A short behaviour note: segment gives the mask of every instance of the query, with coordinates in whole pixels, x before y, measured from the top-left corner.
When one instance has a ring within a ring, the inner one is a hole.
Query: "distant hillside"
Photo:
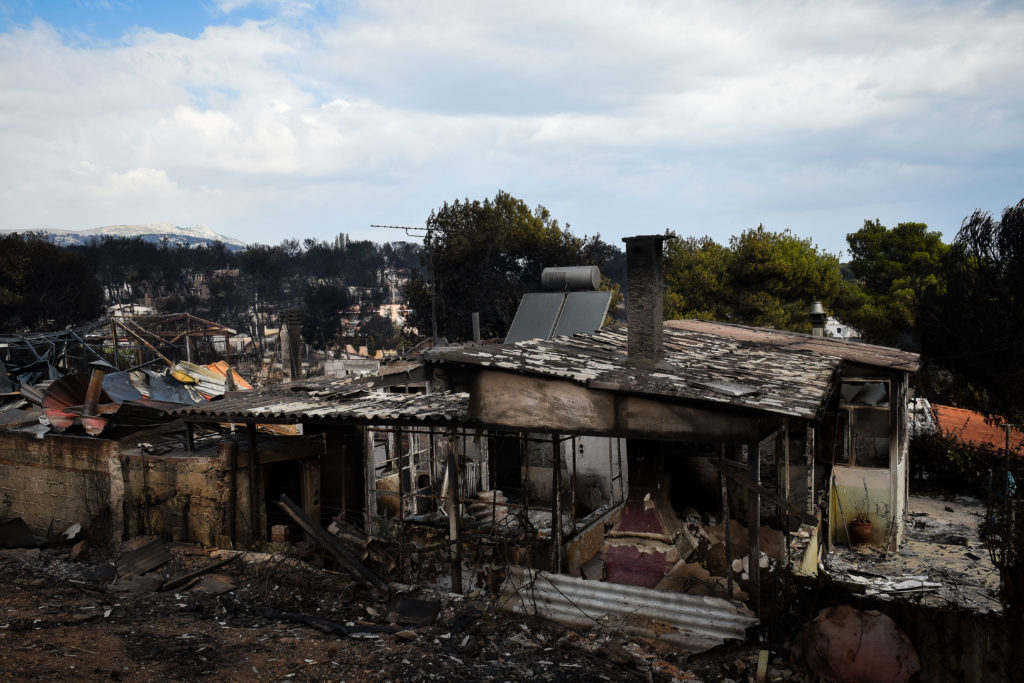
[[[85,243],[92,239],[106,236],[130,238],[141,238],[146,241],[157,243],[167,242],[172,245],[193,247],[207,245],[217,242],[221,242],[231,249],[243,249],[246,245],[241,241],[218,234],[203,224],[185,228],[168,223],[149,223],[140,225],[118,225],[79,230],[37,229],[22,229],[4,230],[0,232],[43,233],[49,235],[53,243],[62,246],[77,245]]]

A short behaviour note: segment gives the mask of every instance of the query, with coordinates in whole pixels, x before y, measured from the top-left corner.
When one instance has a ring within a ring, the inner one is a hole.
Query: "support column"
[[[237,539],[237,472],[238,450],[237,443],[231,443],[228,451],[229,465],[230,486],[229,493],[229,525],[228,530],[232,548],[236,547]]]
[[[258,519],[257,498],[257,473],[258,461],[256,437],[256,423],[247,423],[247,440],[249,461],[248,474],[249,502],[250,543],[254,543],[263,537],[261,526]]]
[[[559,438],[557,434],[552,434],[552,511],[551,515],[552,529],[551,537],[552,541],[551,569],[552,573],[561,573],[562,538],[561,521],[560,470],[560,457]]]
[[[719,450],[719,482],[721,493],[721,523],[725,525],[725,553],[727,572],[727,598],[731,600],[734,593],[733,588],[732,551],[730,517],[727,482],[725,475],[725,445],[721,444]]]
[[[816,514],[815,487],[815,477],[814,473],[815,459],[814,455],[815,451],[815,439],[814,428],[812,424],[807,424],[806,429],[805,454],[807,465],[807,513],[813,516]]]
[[[118,339],[116,325],[112,317],[110,320],[111,337],[113,350],[113,364],[116,370],[120,371],[120,365],[118,345]]]
[[[455,446],[456,439],[453,431],[448,433],[447,446],[448,488],[446,504],[449,520],[449,545],[452,580],[452,593],[463,594],[461,564],[462,557],[460,536],[461,522],[459,511],[459,494],[460,486],[459,482],[458,459]]]
[[[747,502],[747,517],[749,553],[749,565],[748,569],[750,606],[755,613],[760,615],[760,569],[759,565],[760,557],[759,529],[760,525],[760,495],[752,489],[748,489]],[[759,444],[756,440],[748,443],[748,478],[751,483],[760,484],[760,465]]]

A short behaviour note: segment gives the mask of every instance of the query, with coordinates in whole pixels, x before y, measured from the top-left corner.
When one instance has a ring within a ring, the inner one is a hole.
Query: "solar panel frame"
[[[566,297],[564,293],[556,292],[526,293],[522,299],[504,342],[512,343],[534,339],[549,339],[560,316]]]
[[[602,328],[611,301],[612,292],[606,291],[589,291],[585,292],[572,292],[568,293],[552,332],[552,336],[570,335],[580,333],[590,333]]]

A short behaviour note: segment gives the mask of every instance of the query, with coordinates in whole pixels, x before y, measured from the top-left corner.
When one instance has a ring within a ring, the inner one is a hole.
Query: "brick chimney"
[[[622,238],[626,245],[626,267],[628,288],[626,302],[628,329],[628,361],[644,367],[653,367],[661,361],[664,296],[664,284],[662,264],[663,243],[668,237],[664,235],[644,235]]]

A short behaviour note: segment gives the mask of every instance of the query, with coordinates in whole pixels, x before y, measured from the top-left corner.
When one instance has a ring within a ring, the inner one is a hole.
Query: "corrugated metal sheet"
[[[569,627],[582,630],[597,627],[647,641],[682,654],[692,654],[706,651],[730,639],[745,640],[746,629],[758,623],[756,617],[741,603],[718,598],[660,591],[633,586],[586,580],[513,566],[502,594],[501,608],[513,614],[538,615]]]
[[[607,327],[595,333],[500,345],[434,350],[427,357],[444,362],[488,367],[521,373],[566,379],[597,389],[659,397],[729,405],[789,416],[813,419],[818,416],[833,388],[842,359],[837,356],[740,341],[713,334],[667,328],[663,332],[663,365],[653,369],[642,369],[626,362],[627,342],[626,327],[620,325]]]
[[[262,421],[311,422],[344,419],[363,422],[414,421],[463,421],[467,418],[469,397],[467,393],[406,394],[388,393],[375,393],[344,401],[330,400],[300,392],[285,394],[261,394],[256,392],[243,397],[212,402],[196,407],[170,411],[174,416],[215,418],[219,421],[244,421],[258,419]]]

